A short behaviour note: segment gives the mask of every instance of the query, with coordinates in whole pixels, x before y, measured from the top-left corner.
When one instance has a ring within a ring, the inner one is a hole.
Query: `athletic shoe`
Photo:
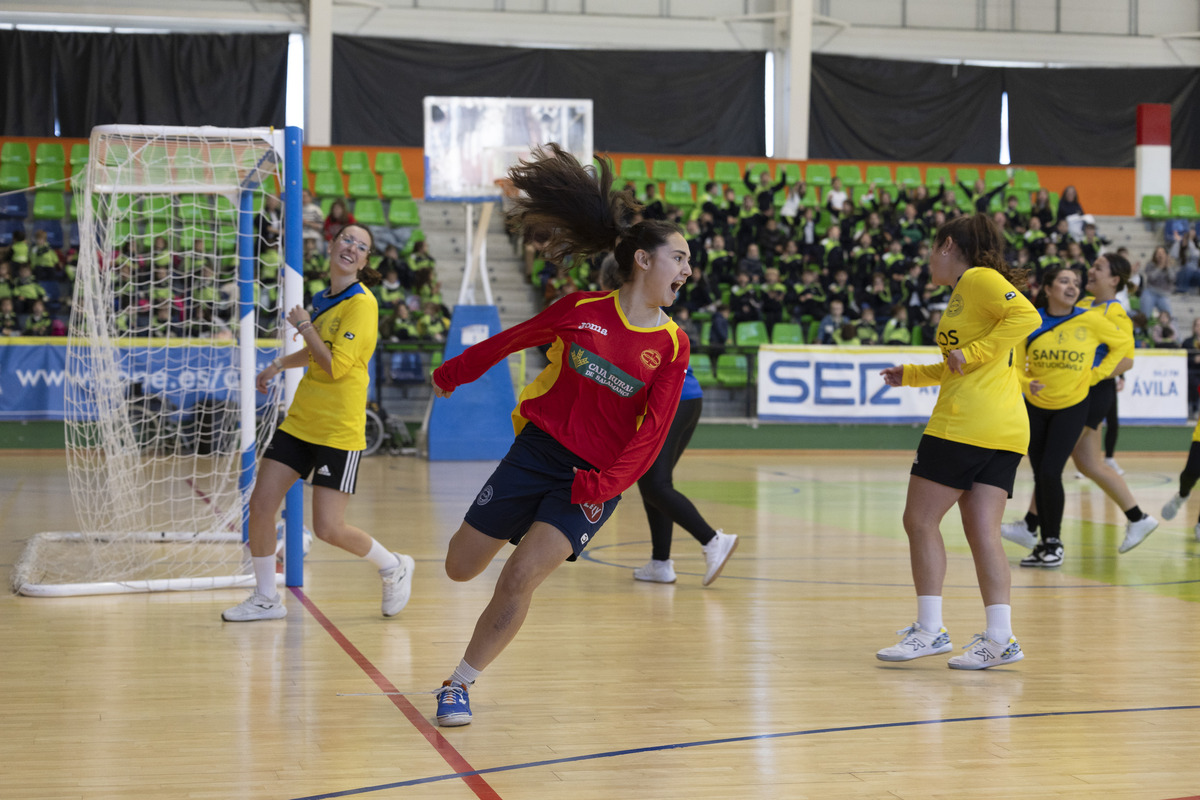
[[[269,598],[255,591],[245,600],[239,604],[223,612],[222,619],[226,621],[239,622],[278,619],[286,616],[287,610],[279,595]]]
[[[1120,476],[1124,476],[1125,472],[1119,465],[1114,458],[1105,458],[1105,463]]]
[[[1048,539],[1044,542],[1040,542],[1034,547],[1032,552],[1021,560],[1020,567],[1041,567],[1050,568],[1062,566],[1063,560],[1063,549],[1061,541],[1057,539]]]
[[[1076,480],[1082,480],[1085,478],[1084,474],[1080,471],[1076,470],[1074,476]]]
[[[1164,520],[1172,520],[1176,515],[1180,507],[1186,502],[1186,498],[1182,497],[1177,491],[1173,496],[1161,509],[1161,515]]]
[[[935,632],[922,630],[918,622],[914,622],[910,627],[896,631],[904,637],[898,644],[885,648],[877,652],[877,659],[890,662],[907,661],[922,657],[935,655],[951,651],[952,645],[948,632],[944,627]]]
[[[634,570],[633,575],[635,580],[670,584],[676,582],[677,577],[673,567],[673,559],[662,561],[652,559],[646,564]]]
[[[950,658],[947,665],[953,669],[978,670],[1016,662],[1023,659],[1024,654],[1015,637],[1010,637],[1006,643],[997,642],[988,638],[984,632],[976,635],[964,649],[967,653]]]
[[[726,534],[719,528],[712,539],[702,547],[705,556],[706,570],[702,585],[707,586],[714,582],[721,573],[728,559],[737,548],[738,535]]]
[[[436,715],[436,720],[441,727],[454,727],[470,724],[472,718],[466,686],[457,681],[446,680],[436,694],[438,701]]]
[[[382,602],[381,607],[383,616],[388,617],[396,615],[405,607],[411,595],[413,571],[415,567],[415,560],[410,556],[397,553],[392,553],[398,558],[399,562],[395,567],[379,571],[382,582]]]
[[[1034,532],[1030,531],[1024,520],[1001,524],[1001,532],[1002,538],[1028,549],[1034,548],[1038,542],[1038,538]]]
[[[1125,553],[1137,546],[1151,533],[1159,526],[1159,521],[1150,515],[1145,515],[1140,521],[1127,523],[1125,537],[1118,549],[1118,553]]]

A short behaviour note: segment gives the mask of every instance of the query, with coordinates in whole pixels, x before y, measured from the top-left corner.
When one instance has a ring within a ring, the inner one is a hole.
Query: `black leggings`
[[[1179,494],[1183,497],[1188,497],[1200,476],[1200,442],[1193,441],[1190,446],[1188,458],[1184,468],[1180,475],[1180,485]]]
[[[715,536],[715,531],[703,518],[689,499],[674,488],[673,481],[673,469],[689,443],[700,417],[703,398],[681,400],[661,451],[655,461],[638,482],[650,528],[652,543],[652,558],[656,560],[670,559],[673,523],[678,523],[704,546]]]
[[[1106,417],[1106,428],[1104,442],[1105,457],[1111,460],[1114,456],[1119,430],[1118,402],[1116,394],[1114,394],[1112,404]]]
[[[1043,409],[1026,402],[1030,426],[1030,439],[1028,452],[1034,473],[1036,502],[1042,539],[1061,539],[1061,526],[1065,503],[1065,495],[1062,478],[1063,470],[1085,425],[1089,402],[1087,398],[1079,403],[1063,409]]]

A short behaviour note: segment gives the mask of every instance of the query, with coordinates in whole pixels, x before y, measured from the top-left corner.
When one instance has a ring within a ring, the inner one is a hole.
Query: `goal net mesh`
[[[43,584],[148,583],[150,589],[204,588],[206,580],[245,573],[241,536],[243,511],[250,487],[241,476],[245,441],[239,373],[243,328],[253,324],[255,373],[280,352],[279,329],[282,292],[282,161],[267,131],[205,133],[203,129],[119,129],[93,131],[86,171],[73,182],[79,217],[80,249],[70,317],[65,386],[68,472],[79,532],[38,534],[30,541],[13,574],[14,589]],[[276,381],[268,395],[255,394],[253,437],[259,454],[275,429],[282,402],[282,381]],[[252,274],[239,274],[239,208],[243,191],[252,192],[254,212],[249,240]],[[243,321],[238,297],[248,279],[256,314]]]

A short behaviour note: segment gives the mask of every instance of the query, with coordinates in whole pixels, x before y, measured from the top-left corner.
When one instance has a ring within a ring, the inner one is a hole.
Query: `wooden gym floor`
[[[1192,538],[1200,497],[1130,554],[1116,555],[1124,517],[1093,485],[1067,477],[1066,562],[1060,570],[1020,570],[1012,544],[1015,629],[1028,657],[1010,668],[966,673],[947,669],[944,655],[893,666],[873,657],[915,614],[901,514],[911,453],[699,451],[687,452],[676,475],[712,524],[742,536],[739,549],[715,585],[701,589],[702,553],[688,534],[675,530],[676,585],[637,584],[630,570],[650,557],[645,517],[635,488],[580,562],[561,567],[540,589],[523,631],[472,690],[473,725],[437,729],[431,695],[385,696],[382,691],[433,691],[455,666],[498,574],[499,562],[472,583],[454,584],[441,571],[446,542],[492,466],[378,456],[365,460],[349,519],[417,560],[414,593],[409,608],[390,621],[379,616],[379,582],[370,566],[318,542],[309,557],[304,588],[286,593],[287,619],[249,624],[222,623],[219,612],[243,598],[243,590],[65,599],[0,598],[0,798],[534,798],[1006,798],[1119,798],[1165,800],[1200,795],[1200,545]],[[30,533],[74,527],[62,454],[8,451],[0,461],[0,563],[11,566]],[[957,647],[983,628],[983,613],[961,527],[952,515],[943,526],[951,555],[944,613]],[[1179,454],[1118,454],[1140,504],[1155,515],[1171,494],[1188,445],[1182,431]],[[1007,519],[1021,516],[1032,487],[1024,464]]]

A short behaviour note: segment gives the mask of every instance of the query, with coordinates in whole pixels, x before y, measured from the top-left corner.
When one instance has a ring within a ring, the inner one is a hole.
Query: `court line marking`
[[[476,770],[405,696],[390,693],[389,699],[438,753],[480,800],[502,800],[501,796],[482,777],[486,770]],[[382,691],[391,693],[398,692],[396,688],[336,626],[299,587],[290,587],[291,592],[314,618],[344,651]],[[360,794],[361,788],[312,796],[316,798],[329,798]]]
[[[1174,706],[1046,712],[1032,712],[1023,714],[993,715],[846,726],[712,739],[602,752],[493,767],[467,773],[453,773],[365,787],[332,794],[315,795],[297,798],[292,800],[319,800],[434,783],[474,776],[649,753],[717,745],[734,744],[806,736],[956,723],[1133,713],[1200,710],[1200,705]]]
[[[1046,590],[1136,588],[1195,584],[1200,583],[1200,579],[1189,579],[1144,583],[1110,583],[1084,577],[1080,579],[1088,583],[1055,585],[1032,585],[1012,584],[1011,589]],[[911,582],[895,583],[784,578],[773,578],[757,576],[740,576],[722,572],[721,580],[752,581],[757,582],[892,588],[911,588]],[[631,570],[633,566],[597,558],[592,554],[597,551],[621,547],[650,545],[649,541],[621,542],[604,545],[593,545],[581,554],[580,559],[601,565]],[[977,588],[976,584],[966,585],[945,584],[947,589],[966,589]],[[677,574],[702,577],[704,573],[676,569]],[[847,559],[860,560],[848,555]],[[825,558],[809,560],[831,560]],[[1175,558],[1180,553],[1172,553]],[[963,554],[964,559],[971,557]]]

